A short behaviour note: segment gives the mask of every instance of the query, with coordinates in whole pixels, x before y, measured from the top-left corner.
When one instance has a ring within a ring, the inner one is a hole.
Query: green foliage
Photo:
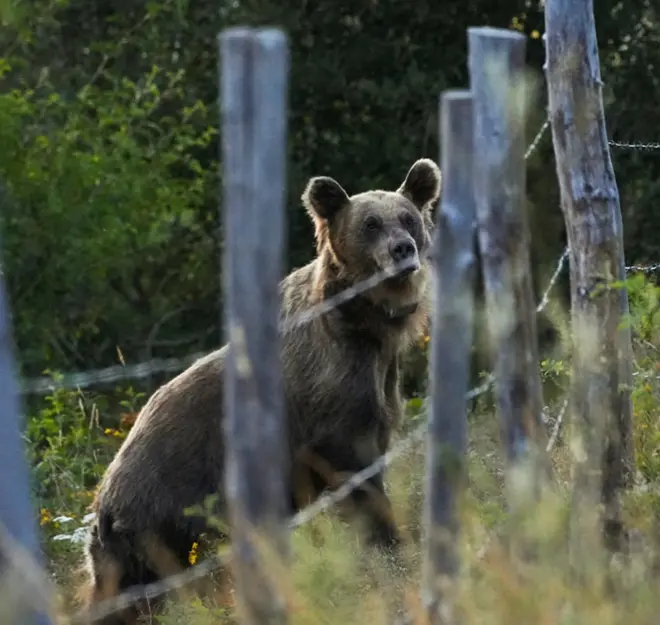
[[[28,416],[26,426],[27,453],[32,469],[33,492],[40,511],[40,522],[44,533],[46,552],[52,558],[79,554],[79,542],[83,536],[78,529],[86,527],[84,521],[96,487],[106,468],[125,437],[143,401],[143,395],[129,387],[117,390],[111,395],[93,394],[57,389],[44,398],[42,405]],[[52,378],[59,379],[55,373]]]
[[[634,420],[634,431],[637,469],[644,481],[655,482],[660,476],[660,415],[658,411],[658,405],[660,401],[660,335],[658,331],[660,318],[660,288],[642,273],[638,273],[626,280],[631,310],[631,327],[635,343],[636,367],[635,383],[633,388]],[[660,494],[657,494],[658,509],[660,512]]]
[[[219,152],[216,33],[226,26],[277,24],[287,29],[292,52],[288,159],[289,225],[288,268],[307,262],[314,252],[310,223],[298,203],[307,177],[326,173],[338,179],[350,191],[397,184],[413,160],[425,155],[437,159],[437,95],[442,89],[467,85],[466,27],[480,24],[515,28],[528,34],[528,62],[539,75],[544,61],[542,5],[534,0],[399,3],[388,0],[354,4],[248,1],[237,3],[73,0],[0,2],[0,189],[3,271],[8,284],[22,374],[30,376],[53,370],[85,369],[153,357],[182,356],[217,344],[220,294],[217,262],[222,243],[218,230]],[[81,524],[97,482],[145,397],[131,388],[94,393],[59,391],[30,404],[26,436],[50,562],[80,555],[80,544],[67,540]],[[659,140],[649,129],[660,128],[660,84],[653,69],[660,63],[657,3],[645,0],[624,7],[619,0],[604,0],[595,6],[610,138],[625,141]],[[628,280],[635,348],[634,441],[640,483],[627,504],[635,524],[643,526],[660,513],[656,482],[660,472],[658,356],[658,287],[640,275]],[[356,545],[334,526],[321,559],[303,535],[296,546],[296,579],[312,608],[295,613],[300,622],[381,619],[364,601],[368,585],[352,568]],[[621,198],[628,263],[659,260],[655,204],[660,188],[660,161],[643,152],[613,152]],[[464,532],[472,555],[488,531],[503,520],[497,424],[490,396],[482,397],[470,422],[471,517]],[[532,256],[536,284],[543,265],[560,252],[563,230],[552,151],[547,135],[528,164],[528,206],[533,237]],[[466,593],[479,622],[519,621],[522,609],[534,623],[533,591],[504,574],[500,578],[488,567]],[[578,598],[569,621],[615,623],[618,609],[628,621],[651,605],[639,584],[638,602],[626,610],[598,594]],[[421,342],[407,360],[404,383],[409,397],[407,429],[423,420],[428,342]],[[413,499],[409,531],[418,534],[423,484],[422,457],[392,470],[394,500]],[[543,355],[542,372],[546,397],[566,392],[571,360],[559,349]],[[570,589],[557,586],[554,568],[541,582],[543,618],[553,618],[570,597]],[[530,107],[528,138],[536,132],[545,114],[543,92],[538,107]],[[471,366],[476,384],[484,366]]]
[[[233,24],[279,24],[288,31],[292,51],[289,129],[289,268],[308,261],[313,252],[312,229],[299,205],[300,190],[310,175],[331,174],[351,190],[397,184],[412,161],[421,156],[437,157],[437,92],[467,84],[465,28],[477,24],[508,27],[528,33],[529,64],[538,72],[543,62],[543,6],[537,1],[480,2],[417,3],[414,8],[388,1],[341,7],[332,2],[305,4],[259,0],[221,5],[173,1],[135,3],[70,0],[3,3],[1,11],[6,26],[0,37],[0,171],[4,257],[23,373],[34,376],[46,369],[86,369],[115,363],[118,346],[128,361],[178,355],[212,347],[218,340],[218,194],[217,31]],[[647,70],[655,63],[655,4],[645,1],[621,13],[618,2],[607,0],[599,5],[597,16],[609,118],[639,139],[658,117],[652,94],[658,87]],[[536,258],[555,257],[562,228],[549,141],[544,141],[530,163],[529,200]],[[646,233],[635,230],[650,212],[658,178],[657,161],[631,154],[615,156],[629,250],[647,252],[654,244]],[[643,85],[648,100],[629,100],[637,84]],[[530,107],[530,133],[535,133],[542,118]],[[424,360],[420,357],[412,365],[414,379]],[[409,377],[411,392],[424,393]]]
[[[201,101],[185,104],[185,72],[152,67],[136,80],[104,72],[103,87],[88,82],[71,97],[62,96],[45,72],[38,89],[13,89],[0,96],[0,142],[9,148],[0,152],[0,176],[6,183],[3,217],[5,262],[22,360],[33,375],[45,367],[89,367],[108,358],[118,344],[130,359],[143,358],[158,346],[160,327],[174,319],[178,330],[183,315],[217,292],[218,282],[211,226],[200,212],[217,181],[214,162],[201,164],[197,154],[208,147],[217,131],[208,122],[208,107]],[[187,342],[193,346],[207,338],[203,333]],[[12,70],[6,58],[0,67],[5,75]]]
[[[238,23],[278,22],[288,30],[292,47],[289,190],[289,266],[308,261],[313,251],[311,227],[297,200],[308,176],[330,172],[351,190],[398,183],[413,159],[437,153],[435,92],[467,77],[462,47],[446,47],[440,65],[433,41],[464,29],[471,21],[481,20],[506,25],[523,3],[515,1],[503,10],[481,7],[469,12],[433,11],[433,3],[418,4],[413,12],[389,2],[354,8],[250,1],[220,8],[208,3],[157,2],[100,4],[71,0],[52,3],[32,2],[12,4],[12,20],[0,38],[0,74],[4,88],[0,101],[0,173],[4,189],[3,205],[4,255],[23,373],[34,376],[47,368],[86,369],[114,363],[118,346],[129,361],[206,349],[217,341],[218,294],[217,259],[218,153],[217,78],[215,38],[219,29]]]

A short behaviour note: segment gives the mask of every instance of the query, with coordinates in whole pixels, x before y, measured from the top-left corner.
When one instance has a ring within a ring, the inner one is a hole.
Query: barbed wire
[[[660,263],[655,263],[650,265],[636,265],[628,266],[625,268],[627,272],[634,272],[653,273],[660,270]]]
[[[227,564],[231,556],[229,552],[210,557],[203,562],[179,573],[148,585],[134,587],[117,596],[98,603],[92,610],[75,615],[70,621],[71,625],[95,622],[129,607],[138,601],[146,599],[152,599],[187,585]],[[424,438],[428,424],[422,423],[413,430],[413,432],[393,445],[384,455],[380,456],[369,466],[345,480],[337,489],[320,497],[293,517],[288,525],[291,530],[306,524],[339,503],[364,484],[410,450]],[[466,394],[466,400],[478,396],[477,388]],[[488,386],[483,385],[480,389],[487,390]]]
[[[209,352],[198,352],[182,358],[156,359],[132,365],[116,365],[102,369],[59,375],[53,378],[45,377],[21,380],[21,391],[25,394],[36,394],[53,391],[57,388],[84,388],[96,383],[107,383],[125,379],[137,379],[147,377],[155,373],[172,372],[184,369],[198,359],[207,355]],[[290,331],[344,304],[396,275],[410,266],[412,261],[408,260],[397,264],[391,269],[380,271],[363,280],[356,283],[334,295],[285,320],[280,325],[281,331]]]
[[[142,379],[156,373],[168,373],[180,371],[193,363],[200,358],[206,356],[209,352],[197,352],[181,358],[156,359],[131,365],[115,365],[102,369],[64,374],[55,378],[45,377],[21,380],[21,389],[24,394],[43,394],[59,388],[85,388],[95,384],[109,383],[129,379]],[[336,295],[312,307],[284,324],[285,329],[290,330],[347,302],[392,276],[392,272],[381,272],[342,291]],[[568,247],[563,252],[549,286],[539,306],[546,307],[549,293],[559,277],[568,254]],[[652,266],[654,270],[660,268],[659,264]]]
[[[551,452],[558,438],[562,423],[567,410],[569,403],[568,397],[567,399],[565,399],[561,408],[556,418],[552,433],[547,443],[546,448],[546,453]]]
[[[549,303],[549,294],[559,278],[563,269],[569,254],[569,249],[567,245],[560,257],[555,270],[551,278],[547,287],[544,292],[540,302],[536,309],[537,313],[541,312]]]
[[[154,599],[172,591],[180,589],[191,584],[195,581],[213,573],[230,562],[231,556],[228,548],[227,551],[208,558],[202,562],[178,573],[169,576],[161,580],[144,585],[132,587],[115,597],[101,601],[90,610],[83,610],[73,615],[67,622],[71,625],[85,625],[96,622],[130,607],[140,601]]]
[[[186,356],[161,359],[154,359],[130,365],[120,364],[99,369],[61,374],[55,377],[44,376],[35,378],[23,378],[20,382],[21,393],[27,395],[39,395],[51,392],[59,388],[80,389],[96,384],[105,384],[126,380],[136,380],[143,379],[155,374],[180,372],[202,357],[206,356],[209,352],[197,352]],[[388,275],[376,275],[337,295],[337,301],[327,300],[319,305],[317,309],[305,311],[295,323],[305,323],[314,317],[348,301],[357,295],[375,286],[388,277]],[[639,143],[610,141],[609,145],[616,148],[646,151],[660,150],[660,143],[656,142]],[[550,125],[550,118],[547,117],[524,154],[525,161],[535,152]],[[634,265],[626,268],[627,271],[650,273],[660,270],[660,262],[650,265]]]
[[[229,552],[210,557],[198,565],[159,581],[129,589],[116,597],[99,602],[92,610],[77,614],[70,621],[71,625],[94,622],[127,608],[141,600],[152,599],[190,584],[198,579],[212,573],[229,562],[230,556]],[[425,422],[416,427],[411,434],[397,442],[385,453],[364,469],[345,480],[339,488],[320,497],[311,504],[296,514],[288,524],[291,530],[306,524],[339,503],[364,484],[414,447],[417,443],[422,441],[427,429],[427,423]],[[486,382],[465,394],[468,401],[486,392],[492,383],[492,375]]]
[[[134,380],[143,379],[157,373],[173,373],[183,370],[200,358],[206,356],[209,352],[196,352],[183,357],[151,360],[129,365],[115,365],[105,368],[65,374],[52,378],[47,376],[21,380],[21,393],[37,395],[48,393],[60,388],[86,388],[95,384],[105,384],[125,380]],[[335,307],[348,301],[392,276],[391,272],[383,275],[377,274],[363,281],[306,311],[290,321],[290,329],[309,321],[313,318],[331,310]],[[627,272],[655,273],[660,270],[660,262],[648,265],[632,265],[625,268]],[[564,262],[568,256],[569,250],[565,248],[552,280],[553,286],[561,274]],[[548,301],[542,300],[543,308]]]
[[[608,140],[608,145],[615,148],[628,150],[643,151],[653,151],[660,150],[660,142],[621,142],[612,140]],[[550,119],[548,116],[525,153],[525,159],[528,159],[529,157],[536,149],[546,131],[550,126]]]
[[[618,142],[610,140],[608,143],[610,146],[622,149],[628,149],[644,151],[651,151],[660,150],[660,143],[656,142],[642,143],[638,143]]]
[[[181,371],[191,365],[200,358],[206,356],[209,352],[196,352],[187,356],[178,358],[154,359],[134,364],[120,365],[114,365],[104,368],[85,371],[61,374],[51,378],[47,376],[32,378],[25,378],[20,381],[20,389],[22,394],[39,395],[46,394],[60,388],[75,389],[82,389],[97,384],[105,384],[125,380],[137,380],[146,378],[157,373],[173,373]]]
[[[526,151],[524,157],[526,161],[537,148],[546,131],[550,125],[550,119],[551,118],[547,117]]]

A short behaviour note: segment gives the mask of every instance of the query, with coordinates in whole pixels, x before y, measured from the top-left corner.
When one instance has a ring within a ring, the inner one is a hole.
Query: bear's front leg
[[[393,507],[389,498],[385,492],[382,474],[378,474],[368,480],[360,487],[353,491],[351,498],[357,512],[362,518],[366,526],[367,543],[389,553],[396,551],[401,544],[402,540],[394,519]]]
[[[402,540],[395,522],[391,501],[385,492],[383,477],[380,472],[355,488],[345,502],[340,502],[339,508],[361,524],[368,544],[388,553],[396,551]],[[315,446],[307,452],[306,464],[318,481],[317,485],[334,491],[353,475],[366,468],[378,458],[376,441],[369,442],[362,438],[351,445],[328,442]]]

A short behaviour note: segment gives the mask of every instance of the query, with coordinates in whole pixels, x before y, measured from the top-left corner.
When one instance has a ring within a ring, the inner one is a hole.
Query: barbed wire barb
[[[549,116],[544,122],[529,146],[526,151],[524,157],[526,161],[533,153],[534,153],[538,146],[546,131],[550,125],[550,121]]]

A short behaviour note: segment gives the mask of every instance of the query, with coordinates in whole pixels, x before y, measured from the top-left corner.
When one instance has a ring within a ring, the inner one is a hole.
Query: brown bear
[[[414,163],[397,191],[372,190],[349,196],[339,183],[328,177],[311,178],[301,199],[314,224],[318,256],[313,261],[289,274],[280,284],[281,302],[283,379],[291,464],[291,514],[339,483],[337,475],[358,472],[387,451],[391,433],[402,415],[399,374],[400,356],[427,327],[431,299],[430,260],[432,212],[440,193],[441,175],[437,164],[424,158]],[[89,580],[87,607],[135,585],[147,584],[188,565],[188,553],[201,534],[218,535],[199,518],[183,514],[185,508],[202,503],[206,497],[216,493],[217,513],[225,515],[224,482],[225,458],[223,424],[223,370],[227,346],[205,356],[156,391],[147,402],[100,483],[93,507],[96,516],[86,547],[86,567]],[[385,548],[397,545],[400,540],[380,473],[351,495],[350,511],[365,522],[369,542]],[[389,275],[384,281],[309,321],[286,328],[298,315],[378,272]],[[134,622],[137,612],[131,609],[100,622],[108,624]],[[397,273],[400,263],[408,265]]]

